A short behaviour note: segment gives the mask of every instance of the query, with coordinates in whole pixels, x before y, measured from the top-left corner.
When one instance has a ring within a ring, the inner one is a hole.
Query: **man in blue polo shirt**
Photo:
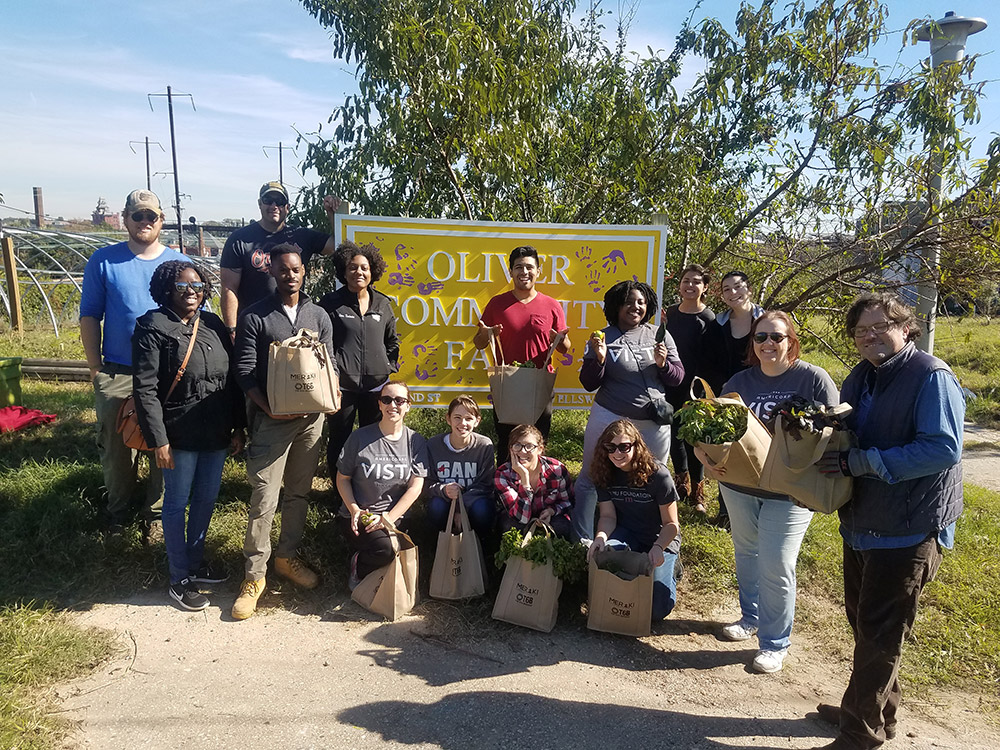
[[[131,339],[137,317],[157,306],[150,295],[149,284],[155,268],[167,260],[186,260],[184,255],[159,243],[164,217],[157,195],[147,190],[135,190],[128,195],[123,216],[129,240],[96,250],[85,266],[80,309],[80,333],[95,393],[98,447],[108,499],[108,532],[118,534],[129,520],[132,494],[136,483],[137,453],[126,447],[116,428],[116,418],[121,404],[132,392],[132,356]],[[162,538],[159,518],[163,482],[161,472],[151,460],[142,514],[145,540]]]
[[[838,737],[823,750],[872,750],[897,735],[897,710],[902,696],[898,676],[902,646],[915,620],[921,590],[935,575],[942,560],[942,550],[954,546],[956,521],[963,509],[962,454],[965,402],[961,386],[946,363],[915,348],[914,341],[922,332],[913,311],[892,294],[862,295],[847,312],[846,327],[863,359],[844,380],[840,398],[854,407],[847,424],[857,435],[859,447],[843,452],[828,452],[820,461],[821,470],[832,476],[842,474],[854,477],[852,500],[839,510],[844,559],[845,607],[855,641],[852,673],[840,705],[821,704],[816,708],[820,718],[839,727]]]

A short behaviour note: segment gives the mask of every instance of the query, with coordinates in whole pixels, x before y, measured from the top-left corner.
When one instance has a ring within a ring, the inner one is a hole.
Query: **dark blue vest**
[[[901,536],[936,533],[956,520],[963,510],[962,469],[960,462],[938,473],[890,484],[878,479],[854,478],[853,499],[839,510],[840,518],[847,532],[868,533],[878,536]],[[866,380],[874,383],[871,403],[863,426],[849,419],[848,423],[857,434],[860,447],[886,449],[911,443],[916,437],[915,404],[919,392],[932,372],[950,369],[944,362],[909,345],[878,369],[866,360],[855,367],[845,380],[841,392],[842,400],[853,405],[859,404]]]

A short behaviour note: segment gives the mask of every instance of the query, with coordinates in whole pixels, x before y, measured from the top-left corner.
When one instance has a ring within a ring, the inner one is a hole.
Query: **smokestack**
[[[35,224],[36,228],[44,228],[45,224],[45,218],[43,206],[43,201],[42,188],[38,187],[34,187],[33,190],[35,217]]]

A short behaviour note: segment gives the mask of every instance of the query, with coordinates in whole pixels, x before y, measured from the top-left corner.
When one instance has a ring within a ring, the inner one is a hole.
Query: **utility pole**
[[[192,94],[173,94],[171,86],[167,85],[165,94],[148,94],[147,96],[151,110],[153,110],[152,97],[157,96],[166,96],[168,103],[168,109],[173,170],[177,219],[178,239],[183,252],[183,227],[181,213],[181,207],[177,161],[176,143],[172,100],[174,96],[189,97],[194,111],[196,110]]]
[[[937,275],[940,264],[940,213],[942,178],[942,157],[940,153],[931,155],[932,172],[928,197],[932,220],[932,240],[922,253],[926,273],[931,275],[931,279],[917,284],[916,316],[926,325],[926,335],[917,340],[917,346],[927,353],[933,353],[937,310]],[[917,40],[930,42],[932,70],[951,63],[961,62],[965,56],[965,46],[968,37],[985,29],[988,23],[982,18],[968,18],[957,16],[954,11],[948,11],[942,19],[917,29]]]
[[[134,144],[145,143],[145,148],[146,175],[147,179],[147,190],[151,190],[150,144],[152,144],[161,148],[161,151],[165,151],[159,142],[151,142],[147,136],[143,141],[136,141],[134,140],[129,142],[130,149],[134,154],[137,151],[133,147]]]
[[[277,146],[262,146],[262,150],[267,157],[267,149],[275,149],[278,151],[279,163],[279,181],[284,185],[283,172],[283,166],[282,151],[287,150],[295,152],[295,147],[285,146],[280,141]]]

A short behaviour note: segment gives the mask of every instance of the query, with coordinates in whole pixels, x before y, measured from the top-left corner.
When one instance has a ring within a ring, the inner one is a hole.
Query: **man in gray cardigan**
[[[293,337],[301,328],[316,332],[327,348],[328,360],[336,368],[331,322],[328,314],[301,291],[305,270],[299,249],[295,245],[283,244],[270,249],[270,273],[277,285],[276,292],[247,308],[238,320],[234,357],[234,368],[237,381],[249,399],[248,418],[250,445],[247,455],[247,471],[251,489],[249,518],[244,547],[245,563],[245,581],[232,610],[233,619],[242,620],[251,616],[264,589],[267,562],[271,552],[270,533],[280,491],[283,483],[282,526],[274,562],[277,574],[305,588],[315,588],[318,576],[295,555],[306,523],[307,497],[319,459],[323,414],[277,415],[272,412],[267,397],[268,352],[271,343]]]

